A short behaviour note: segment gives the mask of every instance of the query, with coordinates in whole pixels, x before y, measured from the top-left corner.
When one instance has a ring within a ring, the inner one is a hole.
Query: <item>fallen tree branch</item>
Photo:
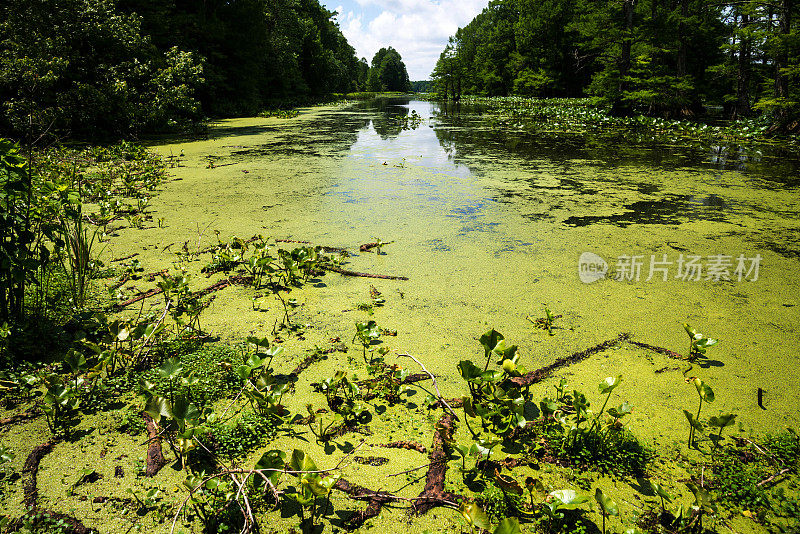
[[[321,266],[326,270],[338,273],[347,276],[371,278],[394,280],[408,280],[408,277],[403,276],[387,275],[375,274],[358,272],[344,269],[338,267],[327,265]]]
[[[660,354],[665,355],[673,359],[686,360],[684,356],[679,353],[673,351],[662,347],[656,346],[641,342],[635,341],[628,339],[628,342],[638,347],[653,351]]]
[[[27,412],[23,412],[4,419],[0,419],[0,426],[4,426],[12,424],[37,417],[39,413],[35,408],[32,410]]]
[[[161,438],[156,425],[152,418],[147,414],[142,412],[142,416],[146,424],[148,435],[148,447],[145,476],[150,477],[154,477],[163,467],[169,463],[164,457],[161,444]]]
[[[381,447],[386,448],[397,448],[409,450],[414,450],[423,454],[426,454],[427,450],[424,445],[416,442],[410,441],[396,441],[385,444],[380,445]]]
[[[584,360],[596,353],[601,352],[624,341],[629,339],[630,334],[624,333],[612,339],[607,340],[590,348],[584,350],[565,357],[559,358],[550,364],[521,376],[509,379],[509,383],[517,387],[526,387],[541,381],[549,376],[554,370],[574,364]]]
[[[463,496],[444,491],[444,486],[448,455],[445,447],[447,442],[452,441],[454,430],[454,420],[452,415],[448,413],[442,416],[437,424],[429,456],[430,466],[427,473],[425,487],[414,502],[413,509],[416,514],[422,514],[437,506],[447,505],[458,502]]]
[[[150,290],[145,292],[144,292],[121,303],[118,303],[112,306],[113,311],[120,311],[131,304],[138,302],[145,299],[159,294],[164,291],[160,288],[154,288]]]
[[[69,515],[40,508],[38,504],[38,495],[37,478],[39,465],[43,457],[52,451],[55,442],[49,441],[34,448],[26,459],[22,472],[24,479],[23,485],[24,493],[24,498],[23,502],[28,509],[28,514],[35,513],[47,515],[53,520],[60,521],[75,534],[87,534],[97,531],[88,528],[79,520]],[[13,532],[22,528],[24,516],[9,524],[8,532]]]
[[[418,359],[411,355],[406,353],[398,354],[398,357],[406,357],[410,358],[418,364],[422,368],[423,372],[427,374],[432,381],[438,399],[452,416],[453,416],[454,420],[459,421],[458,417],[455,413],[450,405],[441,395],[436,378]]]
[[[791,471],[791,468],[785,468],[766,478],[756,484],[757,487],[761,487],[773,481],[777,478]]]

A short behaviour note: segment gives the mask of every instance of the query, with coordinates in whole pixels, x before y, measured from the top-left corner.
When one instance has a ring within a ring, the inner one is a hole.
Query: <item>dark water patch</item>
[[[645,224],[676,225],[690,220],[699,219],[721,221],[725,221],[725,215],[721,213],[694,209],[697,205],[690,196],[674,196],[656,200],[641,200],[624,205],[625,212],[620,214],[604,215],[571,216],[562,222],[567,226],[582,227],[599,223],[609,223],[621,227],[626,227],[633,224]]]

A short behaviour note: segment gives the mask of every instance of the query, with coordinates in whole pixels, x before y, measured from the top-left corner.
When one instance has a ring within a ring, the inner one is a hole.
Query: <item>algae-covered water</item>
[[[634,146],[584,134],[551,133],[535,136],[501,129],[478,110],[405,100],[385,100],[353,106],[313,108],[292,119],[258,118],[227,120],[212,124],[208,140],[179,142],[151,147],[162,155],[178,157],[170,179],[150,204],[154,223],[143,229],[121,228],[103,252],[110,258],[137,252],[146,272],[171,267],[183,245],[192,252],[231,238],[255,235],[347,248],[351,254],[345,267],[355,271],[406,276],[407,281],[346,277],[332,272],[291,294],[299,303],[292,321],[306,326],[302,336],[282,334],[286,353],[274,365],[286,373],[309,348],[337,337],[352,347],[347,354],[337,352],[304,373],[289,404],[291,411],[303,412],[310,383],[343,368],[365,375],[359,347],[351,343],[355,322],[370,318],[398,335],[381,339],[393,351],[386,358],[392,364],[398,351],[413,354],[436,375],[444,397],[461,396],[466,390],[456,368],[460,359],[483,360],[479,336],[492,327],[521,348],[521,363],[531,370],[628,331],[633,339],[686,354],[690,342],[682,326],[685,322],[720,342],[695,366],[625,343],[560,371],[533,394],[542,398],[560,377],[598,401],[596,383],[608,376],[624,375],[613,402],[628,400],[635,408],[627,426],[640,440],[662,450],[685,438],[688,428],[682,410],[696,408],[697,396],[685,377],[697,375],[713,387],[717,400],[703,414],[734,411],[744,433],[766,434],[799,423],[793,407],[800,379],[798,360],[800,221],[798,162],[787,157],[730,147]],[[283,312],[278,300],[267,294],[254,310],[251,289],[235,286],[219,291],[201,319],[203,329],[236,344],[249,334],[270,335]],[[428,446],[435,418],[419,406],[422,394],[416,394],[405,412],[374,419],[372,445],[392,439],[416,439]],[[423,464],[422,458],[406,451],[391,451],[392,461],[383,468],[349,469],[345,475],[368,487],[391,489],[386,475]],[[303,443],[325,467],[334,465],[345,450],[314,445]],[[455,524],[452,512],[431,513],[417,525],[447,530]],[[387,300],[371,317],[356,307],[370,300],[371,285]],[[557,316],[552,336],[533,325],[546,306]],[[398,512],[377,522],[385,530],[404,528]],[[382,254],[359,252],[359,243],[386,241]],[[587,269],[608,263],[608,275],[592,282]],[[269,446],[291,450],[298,441],[283,436]],[[192,287],[204,288],[216,279],[196,275]],[[416,482],[406,496],[416,496],[424,482]],[[164,303],[156,298],[144,306],[159,309]],[[633,502],[630,488],[620,499]],[[411,359],[399,363],[415,369]]]
[[[627,331],[637,340],[686,353],[689,341],[681,325],[685,322],[721,342],[708,350],[708,361],[689,371],[716,387],[718,410],[735,410],[747,428],[763,433],[798,421],[790,406],[798,388],[797,342],[800,240],[797,161],[754,151],[738,153],[733,147],[627,146],[577,135],[549,135],[545,139],[499,131],[476,110],[444,108],[429,102],[392,100],[343,108],[316,108],[295,119],[235,119],[214,124],[209,140],[154,147],[163,155],[184,155],[172,181],[153,202],[154,217],[164,217],[164,228],[125,231],[114,246],[126,251],[134,241],[151,250],[152,261],[170,261],[181,242],[212,244],[218,229],[222,238],[257,234],[350,248],[352,270],[408,276],[408,282],[326,276],[321,288],[302,294],[303,311],[321,339],[338,336],[349,341],[354,321],[366,318],[354,306],[369,300],[368,285],[373,284],[388,301],[373,317],[380,326],[398,330],[391,348],[417,355],[454,395],[461,392],[456,362],[482,354],[476,338],[492,326],[522,348],[525,365],[531,369]],[[608,374],[624,374],[622,394],[639,407],[639,433],[660,435],[685,424],[679,408],[694,403],[694,392],[684,384],[683,366],[643,378],[632,374],[634,362],[613,369],[602,363],[578,365],[575,379],[592,385]],[[204,326],[230,337],[272,329],[246,300],[237,302],[233,291],[220,295],[204,318]],[[592,283],[581,282],[578,259],[589,251],[609,263],[608,277]],[[552,337],[525,319],[544,316],[544,305],[562,316]],[[394,242],[382,249],[385,254],[358,253],[358,245],[378,238]],[[415,113],[422,119],[418,125],[401,121]],[[757,389],[763,388],[763,407],[758,406]]]

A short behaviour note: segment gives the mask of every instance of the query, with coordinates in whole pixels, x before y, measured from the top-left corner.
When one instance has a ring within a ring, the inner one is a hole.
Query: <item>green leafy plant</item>
[[[705,357],[707,348],[718,343],[718,340],[706,337],[691,326],[685,323],[683,326],[690,339],[690,343],[688,352],[687,359],[692,362],[696,361]]]
[[[367,361],[367,350],[381,335],[381,331],[374,320],[372,320],[365,322],[356,322],[355,325],[356,331],[354,336],[354,340],[358,340],[361,344],[363,349],[363,356],[365,363],[372,366],[372,352],[370,349],[370,359]]]
[[[606,516],[610,515],[613,516],[619,516],[619,510],[616,502],[602,492],[601,488],[596,488],[595,496],[595,500],[598,504],[601,510],[602,518],[602,532],[605,534],[606,530]]]
[[[296,492],[286,494],[301,505],[301,529],[305,532],[321,532],[321,528],[316,525],[318,498],[325,497],[325,502],[320,511],[320,515],[324,513],[330,504],[330,491],[341,475],[320,472],[313,460],[304,451],[295,449],[292,454],[289,465],[299,479],[300,485]],[[310,509],[310,517],[305,517],[304,510]]]
[[[700,413],[702,408],[703,402],[712,403],[715,398],[712,388],[697,377],[692,377],[687,381],[695,386],[699,400],[698,410],[695,416],[686,410],[683,411],[689,423],[690,427],[688,442],[690,448],[695,446],[696,440],[696,432],[703,432],[704,428],[703,424],[699,419]]]

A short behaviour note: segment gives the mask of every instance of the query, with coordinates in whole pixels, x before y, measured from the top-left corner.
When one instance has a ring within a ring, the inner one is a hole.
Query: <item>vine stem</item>
[[[438,383],[436,378],[417,358],[412,355],[405,353],[401,353],[403,354],[398,354],[398,357],[407,357],[411,359],[417,363],[422,369],[425,373],[429,375],[431,379],[437,395],[438,399],[447,410],[454,418],[457,422],[460,420],[452,408],[442,396],[440,392],[438,387]]]

